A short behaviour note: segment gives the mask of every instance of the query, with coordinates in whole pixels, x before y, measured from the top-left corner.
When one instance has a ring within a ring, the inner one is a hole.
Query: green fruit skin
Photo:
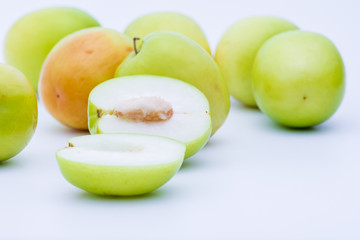
[[[215,55],[215,59],[219,66],[229,87],[230,94],[237,100],[248,106],[255,107],[257,106],[252,92],[251,83],[251,74],[254,60],[257,52],[266,40],[277,34],[288,31],[298,29],[298,27],[286,20],[280,18],[268,16],[257,16],[241,20],[232,25],[225,33],[218,44]]]
[[[138,18],[129,24],[124,33],[132,38],[136,37],[143,38],[150,33],[156,31],[165,30],[177,32],[182,34],[192,39],[205,49],[211,55],[211,51],[205,35],[200,27],[194,20],[189,17],[179,13],[173,12],[159,12],[146,15]]]
[[[206,132],[201,136],[193,141],[184,143],[186,147],[185,158],[186,159],[192,156],[198,152],[205,146],[209,139],[211,135],[211,129],[212,131],[211,125]]]
[[[272,38],[265,43],[259,51],[254,62],[253,73],[253,88],[256,101],[261,110],[271,118],[276,121],[286,126],[293,127],[310,127],[321,123],[328,119],[338,108],[343,98],[345,86],[345,73],[343,61],[338,51],[332,42],[320,34],[302,31],[291,31],[291,32],[280,34]]]
[[[10,29],[6,35],[4,49],[5,58],[7,63],[16,67],[25,74],[32,84],[36,92],[37,92],[39,78],[42,65],[46,57],[55,44],[65,36],[78,30],[91,27],[99,26],[99,23],[92,17],[86,13],[78,9],[66,7],[53,7],[39,10],[28,14],[19,19]]]
[[[57,160],[61,171],[66,180],[75,186],[88,192],[101,195],[109,195],[128,196],[139,195],[151,192],[159,188],[171,179],[179,169],[182,164],[183,158],[170,163],[164,164],[145,166],[106,166],[91,164],[76,162],[62,158],[57,155]]]
[[[217,131],[227,118],[230,106],[230,98],[227,86],[217,65],[211,56],[202,48],[192,40],[187,37],[177,33],[169,31],[160,31],[151,33],[144,38],[141,49],[137,49],[138,54],[132,53],[121,63],[115,73],[115,77],[122,76],[146,74],[165,76],[175,78],[191,84],[201,90],[208,99],[210,106],[210,111],[212,115],[212,135]]]
[[[0,64],[0,141],[0,162],[11,158],[20,152],[29,142],[36,128],[38,115],[36,94],[31,84],[21,72],[13,67],[5,64]]]
[[[192,156],[202,149],[206,144],[208,141],[210,137],[212,128],[210,123],[210,125],[207,131],[201,136],[190,142],[184,142],[185,146],[186,146],[185,159],[186,159]],[[88,109],[88,122],[89,132],[92,134],[100,134],[104,133],[98,127],[98,123],[99,119],[98,112],[99,109],[89,100]]]

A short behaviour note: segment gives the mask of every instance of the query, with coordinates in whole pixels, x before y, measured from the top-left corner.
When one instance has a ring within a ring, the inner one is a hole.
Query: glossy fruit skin
[[[67,160],[57,156],[57,160],[62,173],[66,180],[75,186],[91,193],[102,195],[113,195],[126,196],[139,195],[151,192],[160,187],[172,178],[179,169],[183,161],[183,159],[170,163],[152,166],[105,166],[90,164],[76,162]]]
[[[256,107],[256,103],[251,88],[251,74],[254,60],[257,52],[264,43],[265,41],[279,33],[298,29],[297,26],[286,20],[281,18],[269,16],[256,16],[240,20],[232,25],[224,34],[219,42],[216,50],[215,59],[219,66],[229,87],[230,94],[237,100],[248,106]]]
[[[11,158],[18,154],[29,142],[36,128],[38,115],[36,94],[31,84],[21,72],[12,66],[0,63],[0,144],[0,162]]]
[[[124,32],[126,34],[132,38],[136,37],[143,38],[147,35],[152,32],[164,30],[173,31],[177,32],[186,36],[192,39],[205,49],[211,55],[211,51],[205,35],[200,27],[194,20],[187,16],[180,13],[174,12],[157,12],[145,15],[136,19],[128,25]]]
[[[204,93],[208,100],[210,105],[210,111],[212,115],[212,135],[216,132],[224,122],[228,116],[230,105],[230,98],[227,86],[216,63],[208,53],[191,39],[187,37],[177,33],[169,31],[158,31],[147,35],[143,40],[141,48],[137,49],[139,54],[131,53],[118,68],[115,73],[115,77],[121,76],[138,75],[144,74],[157,75],[170,77],[184,81],[196,87]]]
[[[87,129],[87,103],[89,94],[94,87],[102,82],[112,78],[117,67],[127,56],[133,49],[132,41],[129,37],[113,30],[99,27],[84,29],[69,35],[60,41],[47,56],[42,69],[39,85],[40,98],[51,115],[63,124],[76,129]]]
[[[41,67],[47,55],[57,42],[67,35],[84,28],[95,27],[100,25],[93,17],[79,9],[67,7],[53,7],[32,12],[24,16],[15,22],[6,35],[4,50],[5,58],[7,63],[13,65],[25,74],[32,84],[36,92],[37,91],[39,78]]]
[[[291,31],[291,32],[280,34],[272,38],[265,43],[259,51],[254,62],[253,73],[253,89],[256,101],[262,111],[275,121],[286,126],[300,128],[313,126],[321,123],[328,119],[338,108],[343,98],[345,86],[345,71],[342,59],[338,51],[332,42],[322,35],[315,33],[303,31]]]

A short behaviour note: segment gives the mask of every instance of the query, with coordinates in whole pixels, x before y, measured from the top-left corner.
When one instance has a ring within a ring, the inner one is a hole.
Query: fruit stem
[[[136,56],[138,53],[138,51],[136,47],[136,41],[141,39],[138,37],[134,37],[133,39],[133,43],[134,49]]]

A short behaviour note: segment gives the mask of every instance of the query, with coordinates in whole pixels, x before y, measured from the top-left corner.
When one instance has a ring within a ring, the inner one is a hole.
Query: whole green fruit
[[[211,51],[205,35],[199,25],[191,18],[187,16],[180,13],[174,12],[157,12],[145,15],[136,19],[128,25],[124,32],[126,34],[132,38],[137,37],[142,38],[152,32],[164,30],[172,31],[180,33],[192,39],[205,49],[210,55]]]
[[[0,144],[0,161],[9,159],[17,154],[27,145],[35,130],[37,123],[37,101],[35,92],[31,84],[21,72],[13,67],[5,64],[0,64]]]
[[[120,76],[137,75],[159,75],[178,79],[191,84],[203,92],[209,101],[213,127],[212,134],[223,124],[226,119],[229,112],[230,103],[230,99],[228,90],[219,68],[214,60],[207,52],[191,39],[178,33],[170,31],[157,31],[148,35],[142,40],[140,40],[135,52],[131,53],[118,68],[115,74],[116,77]]]
[[[32,84],[36,92],[37,91],[40,72],[43,63],[46,57],[55,44],[64,37],[78,30],[91,27],[99,26],[99,24],[93,17],[78,9],[66,7],[53,7],[32,12],[24,16],[14,23],[6,35],[4,50],[6,62],[22,71]]]
[[[338,51],[332,42],[322,35],[315,33],[303,31],[292,31],[277,35],[266,42],[259,51],[255,59],[253,69],[253,90],[256,101],[261,110],[271,118],[276,121],[284,125],[291,127],[310,127],[321,123],[328,119],[338,108],[343,98],[345,83],[345,72],[342,59]]]
[[[251,74],[254,60],[257,52],[264,43],[267,40],[277,34],[288,31],[298,29],[297,26],[286,20],[281,18],[268,16],[257,16],[240,20],[231,26],[224,34],[219,42],[216,50],[215,59],[219,66],[229,87],[230,94],[239,101],[249,106],[255,107],[256,103],[251,88]]]

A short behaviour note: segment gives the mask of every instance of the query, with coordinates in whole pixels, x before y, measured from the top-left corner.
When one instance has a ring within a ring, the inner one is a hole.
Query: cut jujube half
[[[210,136],[212,127],[208,101],[204,94],[192,85],[176,79],[166,77],[149,75],[138,75],[115,78],[104,82],[94,88],[90,94],[89,99],[88,119],[89,121],[89,130],[91,134],[106,133],[138,133],[156,135],[162,136],[178,140],[186,145],[186,149],[185,158],[188,158],[200,150],[207,142]]]
[[[91,193],[106,195],[116,195],[123,196],[138,195],[148,193],[160,187],[173,177],[180,167],[183,161],[186,148],[184,144],[178,141],[164,137],[138,134],[99,134],[76,137],[69,140],[69,146],[56,152],[58,164],[62,173],[66,180],[75,186]]]

